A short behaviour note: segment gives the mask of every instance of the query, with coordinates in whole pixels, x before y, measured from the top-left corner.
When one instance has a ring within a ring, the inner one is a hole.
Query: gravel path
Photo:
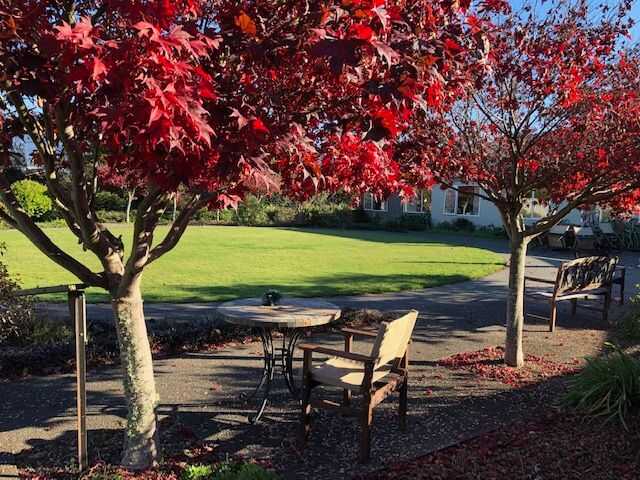
[[[503,319],[506,274],[503,270],[484,279],[420,291],[328,299],[344,307],[390,310],[418,309],[421,313],[414,338],[410,395],[410,428],[407,434],[399,433],[395,400],[386,402],[376,409],[373,436],[373,462],[366,468],[375,469],[396,459],[411,458],[514,420],[526,414],[529,407],[552,393],[557,386],[554,382],[544,388],[515,391],[498,382],[480,381],[465,372],[448,370],[437,365],[437,360],[457,352],[477,350],[485,346],[502,344],[504,337]],[[259,343],[244,345],[229,344],[219,352],[192,354],[155,361],[158,386],[161,398],[160,413],[164,421],[216,444],[220,454],[241,455],[270,459],[285,479],[330,479],[348,478],[360,468],[355,462],[358,430],[354,420],[331,413],[321,413],[316,416],[309,447],[302,455],[295,440],[298,412],[296,404],[287,399],[283,385],[278,383],[278,394],[261,423],[252,427],[245,421],[250,409],[238,402],[237,397],[255,384],[259,370]],[[0,384],[0,478],[14,478],[13,465],[68,463],[73,460],[75,444],[75,403],[73,375],[60,375]],[[119,444],[125,411],[118,369],[108,368],[89,372],[89,439],[92,458],[112,459]],[[527,324],[525,343],[527,351],[562,362],[598,351],[608,332],[596,314],[584,310],[571,322],[565,306],[560,311],[558,332],[551,337],[543,324]],[[212,315],[215,304],[185,305],[153,304],[145,307],[149,317],[185,318]],[[528,260],[528,267],[538,276],[554,277],[555,268],[562,259],[556,252],[534,251]],[[505,253],[506,242],[468,238],[468,243]],[[638,268],[628,271],[627,293],[632,294],[634,285],[640,281]],[[337,336],[318,334],[316,340],[336,347],[341,342]],[[638,266],[638,255],[624,255],[623,262],[631,267]],[[89,316],[95,319],[105,307],[90,305]]]

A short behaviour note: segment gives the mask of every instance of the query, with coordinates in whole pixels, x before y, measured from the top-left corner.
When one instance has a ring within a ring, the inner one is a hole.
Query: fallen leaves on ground
[[[571,363],[558,363],[540,356],[526,354],[524,366],[520,368],[510,367],[504,364],[504,349],[499,346],[495,346],[472,352],[463,352],[439,360],[438,364],[450,369],[468,371],[484,379],[493,380],[518,388],[538,383],[544,379],[574,373],[579,365],[579,361],[575,360]]]
[[[419,458],[394,464],[378,472],[357,477],[357,480],[396,480],[400,479],[423,480],[467,480],[508,478],[512,480],[549,479],[578,480],[626,480],[637,479],[640,466],[640,433],[639,422],[635,422],[635,430],[627,433],[620,425],[593,422],[587,423],[584,419],[555,412],[541,413],[540,419],[510,426]]]

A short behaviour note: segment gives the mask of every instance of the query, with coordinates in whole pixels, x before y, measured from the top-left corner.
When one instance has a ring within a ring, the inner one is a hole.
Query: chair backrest
[[[371,354],[376,360],[374,366],[374,370],[386,364],[391,361],[404,356],[416,322],[418,314],[417,310],[412,310],[407,314],[397,319],[390,322],[382,322],[381,326],[378,332]]]
[[[616,257],[590,256],[592,257],[585,257],[563,263],[559,268],[556,280],[555,292],[556,296],[569,291],[579,291],[600,288],[611,283],[619,259]]]

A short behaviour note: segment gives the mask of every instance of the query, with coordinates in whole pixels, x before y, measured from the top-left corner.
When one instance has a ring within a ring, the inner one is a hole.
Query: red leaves
[[[56,39],[63,42],[68,42],[75,45],[79,48],[84,49],[92,49],[95,45],[92,37],[93,29],[90,17],[84,17],[72,27],[64,21],[61,26],[53,27],[57,30]]]
[[[374,111],[372,117],[376,123],[380,126],[385,129],[389,137],[392,138],[396,137],[399,132],[399,128],[397,123],[396,114],[394,111],[386,107],[381,107]]]
[[[268,134],[269,130],[260,118],[255,118],[251,120],[250,125],[252,131],[256,134]]]
[[[355,24],[350,27],[349,32],[351,37],[368,42],[374,38],[375,34],[374,30],[370,27],[366,25],[360,24]]]
[[[538,356],[526,355],[525,366],[520,368],[509,367],[503,363],[504,351],[503,347],[487,347],[481,350],[473,352],[465,352],[453,355],[440,360],[439,365],[456,370],[466,370],[484,379],[495,380],[513,387],[520,387],[536,383],[545,378],[573,373],[576,369],[576,364],[560,364]]]
[[[91,70],[91,76],[94,81],[97,81],[106,75],[107,71],[107,67],[106,66],[99,57],[94,57],[91,61],[92,65]]]
[[[444,42],[444,46],[445,50],[451,55],[454,56],[462,52],[463,48],[459,43],[454,40],[450,38],[447,38]]]

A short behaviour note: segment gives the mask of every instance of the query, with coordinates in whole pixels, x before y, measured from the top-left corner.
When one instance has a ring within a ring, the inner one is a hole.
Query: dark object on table
[[[282,298],[282,294],[276,290],[268,290],[263,294],[262,299],[262,305],[267,306],[277,306]]]

